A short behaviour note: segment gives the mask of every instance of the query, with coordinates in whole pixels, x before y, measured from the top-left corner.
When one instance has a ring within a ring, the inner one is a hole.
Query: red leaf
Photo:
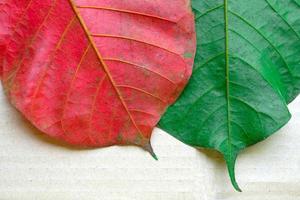
[[[191,74],[195,47],[195,37],[193,17],[190,9],[188,0],[174,0],[170,1],[162,0],[151,1],[141,0],[36,0],[6,0],[2,8],[0,36],[9,38],[5,45],[6,51],[2,56],[4,60],[2,82],[11,102],[38,128],[49,135],[75,145],[97,147],[107,146],[118,144],[122,145],[127,144],[139,145],[149,151],[151,147],[149,141],[152,130],[165,110],[179,95]]]

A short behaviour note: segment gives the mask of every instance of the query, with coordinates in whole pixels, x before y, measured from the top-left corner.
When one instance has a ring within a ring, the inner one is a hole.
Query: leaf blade
[[[168,4],[160,0],[157,5],[161,7],[161,11],[153,10],[154,3],[131,0],[126,3],[118,1],[90,1],[48,0],[44,1],[32,0],[25,0],[21,2],[29,6],[24,11],[24,15],[16,30],[10,37],[5,51],[2,82],[12,103],[39,129],[51,136],[75,145],[93,147],[98,147],[127,144],[140,146],[156,157],[150,145],[151,131],[168,105],[179,95],[191,73],[193,58],[184,58],[185,52],[195,52],[194,42],[195,36],[193,25],[193,16],[188,6],[188,1],[177,1],[172,5],[173,9],[167,9]],[[5,4],[9,7],[17,6],[18,2],[6,0]],[[189,45],[182,42],[186,40],[190,40]],[[97,37],[101,35],[114,37]],[[166,25],[169,29],[163,30]],[[159,98],[164,101],[157,102]]]
[[[236,156],[241,150],[262,140],[271,135],[289,121],[290,115],[286,104],[293,100],[299,92],[299,49],[300,41],[295,33],[300,32],[300,27],[296,25],[299,20],[299,10],[293,1],[239,1],[223,0],[216,1],[194,0],[192,6],[195,14],[197,37],[197,50],[193,74],[188,85],[177,102],[169,108],[159,123],[160,127],[178,139],[191,146],[215,149],[222,153],[226,161],[232,184],[236,190],[241,191],[235,179],[234,168]],[[270,4],[277,7],[280,12],[290,16],[284,11],[289,10],[293,15],[289,19],[294,25],[287,25],[285,20],[274,11]],[[274,28],[274,24],[280,28]]]

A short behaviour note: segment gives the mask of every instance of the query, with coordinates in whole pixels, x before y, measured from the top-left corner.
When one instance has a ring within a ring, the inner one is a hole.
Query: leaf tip
[[[235,164],[237,155],[228,155],[224,154],[224,156],[227,166],[231,182],[236,191],[241,192],[242,192],[242,191],[239,186],[236,180],[235,171]]]
[[[143,148],[148,152],[149,152],[152,157],[156,160],[158,160],[158,158],[156,154],[154,152],[151,144],[150,141],[149,142],[145,144]]]

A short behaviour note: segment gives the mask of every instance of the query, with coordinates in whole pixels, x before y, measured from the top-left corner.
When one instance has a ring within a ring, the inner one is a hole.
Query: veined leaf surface
[[[193,0],[192,5],[195,14],[197,38],[197,50],[193,74],[187,87],[177,102],[167,110],[160,123],[160,127],[183,142],[192,146],[216,149],[223,154],[227,163],[232,183],[236,189],[240,190],[235,180],[234,167],[237,155],[243,149],[265,139],[289,121],[290,115],[287,106],[299,93],[300,81],[300,0]]]
[[[152,152],[149,140],[152,130],[169,104],[173,103],[185,85],[191,73],[195,51],[195,42],[194,19],[188,0],[175,0],[171,2],[163,0],[152,1],[140,0],[130,0],[126,1],[114,0],[6,0],[1,6],[1,27],[0,36],[10,40],[5,45],[6,52],[2,55],[3,65],[3,73],[2,82],[11,102],[20,111],[39,129],[51,136],[75,145],[91,147],[100,147],[118,144],[123,145],[128,144],[141,146],[148,151]]]

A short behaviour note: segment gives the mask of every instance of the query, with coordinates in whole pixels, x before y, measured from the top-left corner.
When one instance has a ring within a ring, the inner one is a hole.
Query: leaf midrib
[[[129,117],[134,126],[138,132],[139,136],[140,135],[144,140],[145,138],[141,131],[138,127],[131,114],[119,90],[116,86],[117,85],[113,79],[108,68],[95,44],[94,40],[93,40],[91,35],[87,27],[76,6],[73,1],[74,0],[69,0],[69,1],[74,12],[74,13],[78,19],[87,37],[89,42],[93,48],[103,68],[114,88],[119,98]],[[148,145],[146,144],[141,144],[144,145]]]
[[[235,175],[234,168],[236,156],[234,152],[232,151],[232,147],[233,145],[231,139],[232,135],[231,134],[231,118],[230,91],[230,79],[229,81],[230,76],[230,72],[229,67],[230,67],[229,58],[229,40],[228,11],[229,13],[228,6],[228,0],[224,0],[224,7],[225,35],[225,54],[226,82],[226,89],[227,109],[227,125],[228,129],[227,133],[228,141],[227,143],[228,147],[228,152],[222,152],[226,161],[228,167],[228,171],[230,176],[231,181],[234,187],[237,191],[241,192],[241,190],[238,185],[235,179]]]
[[[224,14],[225,28],[224,26],[225,34],[225,67],[226,85],[226,90],[227,108],[227,126],[228,130],[227,132],[228,140],[229,156],[230,162],[232,158],[231,139],[231,129],[230,120],[231,116],[230,101],[230,83],[229,76],[230,78],[229,63],[229,37],[228,18],[228,1],[226,0],[224,0]]]

